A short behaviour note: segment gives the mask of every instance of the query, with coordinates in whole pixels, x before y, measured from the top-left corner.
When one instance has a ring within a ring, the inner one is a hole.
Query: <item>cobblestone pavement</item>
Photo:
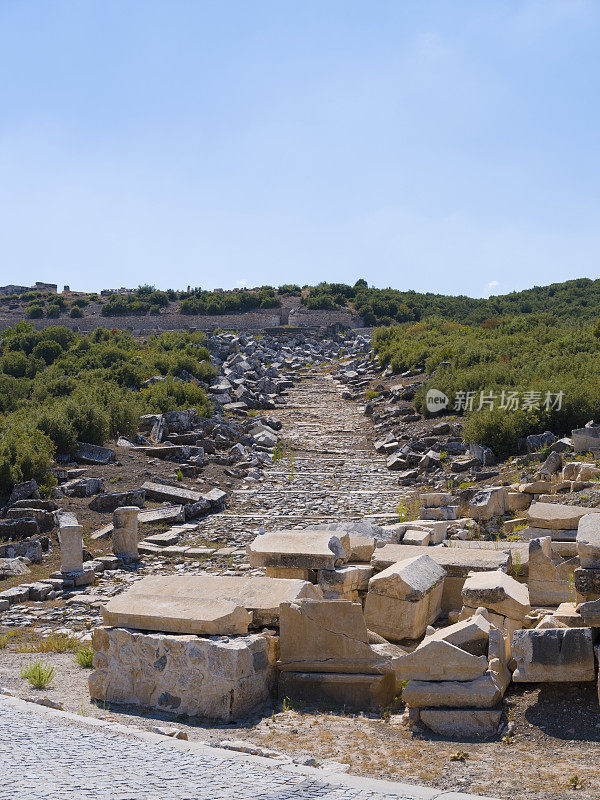
[[[115,732],[105,727],[95,728],[56,716],[23,711],[0,701],[0,800],[47,800],[64,800],[82,796],[89,800],[311,800],[413,800],[414,794],[384,794],[350,787],[269,766],[252,760],[235,760],[182,751]]]

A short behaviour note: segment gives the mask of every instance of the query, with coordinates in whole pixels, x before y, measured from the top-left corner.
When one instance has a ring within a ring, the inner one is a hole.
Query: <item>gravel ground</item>
[[[63,704],[65,710],[86,716],[112,720],[150,730],[153,726],[170,724],[187,732],[189,739],[216,745],[224,739],[243,739],[298,758],[314,757],[320,764],[329,759],[350,765],[351,774],[431,786],[443,790],[459,790],[512,800],[562,800],[573,795],[583,800],[597,800],[600,796],[600,766],[597,759],[600,734],[600,717],[595,684],[578,684],[511,687],[506,697],[510,718],[516,722],[516,731],[509,743],[498,740],[483,742],[461,740],[445,741],[433,736],[416,736],[401,726],[398,713],[388,721],[374,715],[348,715],[307,710],[281,710],[281,706],[266,709],[263,713],[238,724],[225,724],[184,718],[129,706],[95,705],[90,701],[87,688],[88,671],[75,664],[73,654],[46,654],[39,657],[56,667],[56,676],[48,690],[34,691],[19,674],[23,666],[39,656],[15,652],[11,647],[0,651],[0,684],[19,696],[47,697]],[[576,775],[583,787],[574,791],[568,784]],[[460,751],[468,754],[463,762],[450,759]]]

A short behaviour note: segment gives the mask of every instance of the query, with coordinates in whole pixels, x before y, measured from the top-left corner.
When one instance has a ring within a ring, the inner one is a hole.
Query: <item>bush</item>
[[[33,351],[33,356],[41,359],[48,365],[54,362],[58,356],[62,354],[63,349],[59,343],[50,339],[46,339],[39,342],[35,347]]]
[[[55,675],[55,668],[51,665],[38,659],[21,670],[20,674],[22,678],[27,680],[34,689],[44,689],[48,687]]]
[[[93,666],[93,660],[94,652],[93,647],[89,646],[81,648],[77,651],[75,656],[76,660],[80,667],[87,669],[91,669]]]
[[[16,483],[34,479],[41,485],[48,485],[48,472],[52,464],[55,448],[51,439],[37,428],[31,428],[16,420],[6,421],[4,429],[0,434],[0,494],[8,495]]]
[[[44,314],[44,310],[42,306],[38,305],[34,305],[26,307],[25,312],[27,317],[33,319],[37,319],[42,318]]]
[[[83,318],[84,314],[80,307],[73,305],[73,306],[70,311],[70,317],[75,318]]]
[[[59,318],[61,311],[61,307],[55,304],[50,304],[47,309],[46,316],[49,318]]]

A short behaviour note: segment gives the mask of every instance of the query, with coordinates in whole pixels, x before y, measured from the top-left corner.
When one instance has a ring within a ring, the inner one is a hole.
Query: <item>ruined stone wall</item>
[[[193,329],[207,331],[211,331],[218,328],[226,330],[261,330],[287,325],[303,328],[315,328],[326,327],[338,324],[350,328],[363,328],[362,319],[349,311],[338,310],[334,311],[319,310],[309,311],[302,307],[297,309],[286,308],[224,315],[186,315],[178,313],[168,313],[159,315],[104,317],[99,314],[87,315],[77,320],[66,315],[56,319],[43,319],[30,320],[38,331],[49,326],[63,325],[73,330],[85,332],[101,328],[138,331],[146,333],[160,331]],[[23,320],[23,315],[6,313],[0,316],[0,332]]]

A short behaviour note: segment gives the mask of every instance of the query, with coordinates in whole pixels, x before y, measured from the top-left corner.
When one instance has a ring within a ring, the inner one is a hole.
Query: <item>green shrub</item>
[[[89,646],[81,648],[77,651],[75,656],[76,660],[80,667],[87,669],[91,669],[93,666],[93,660],[94,652],[93,647]]]
[[[39,342],[35,347],[33,351],[33,356],[43,360],[48,365],[54,362],[58,356],[62,353],[63,349],[59,343],[50,339],[46,339]]]
[[[16,421],[11,424],[5,422],[5,428],[0,433],[0,493],[9,494],[15,484],[35,478],[39,485],[48,484],[48,471],[51,467],[55,448],[51,439],[37,428],[31,428]]]
[[[33,305],[26,307],[25,312],[27,317],[33,319],[37,319],[42,318],[44,314],[44,310],[42,306],[35,304],[37,305]]]
[[[75,318],[81,318],[85,315],[84,314],[81,308],[77,306],[73,305],[73,306],[70,311],[70,317]]]
[[[54,304],[50,304],[47,309],[46,313],[46,317],[55,319],[60,317],[61,310],[60,306]]]
[[[20,674],[22,678],[27,680],[34,689],[44,689],[48,687],[55,675],[55,668],[51,665],[39,659],[31,663],[21,670]]]

